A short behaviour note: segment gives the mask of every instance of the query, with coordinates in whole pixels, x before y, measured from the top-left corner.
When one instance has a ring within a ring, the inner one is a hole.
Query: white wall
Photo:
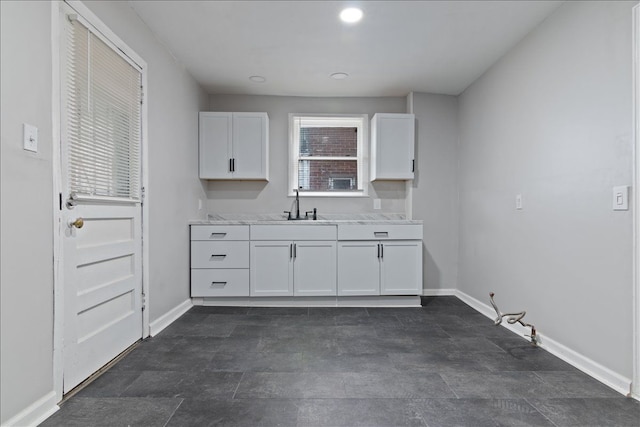
[[[279,213],[290,208],[293,200],[286,196],[290,190],[288,179],[289,113],[298,113],[369,114],[369,119],[376,113],[404,113],[406,108],[405,97],[359,98],[336,98],[218,95],[210,96],[209,111],[266,111],[269,116],[270,138],[270,179],[269,183],[248,181],[242,182],[208,181],[208,211],[220,213]],[[301,202],[301,210],[310,210],[315,206],[320,214],[333,213],[353,213],[374,212],[372,199],[379,197],[382,201],[382,209],[376,212],[404,213],[406,193],[404,183],[398,182],[377,182],[369,186],[369,197],[332,198],[304,197]]]
[[[1,181],[0,318],[0,423],[3,423],[26,407],[53,390],[52,354],[53,350],[53,241],[52,123],[51,56],[51,5],[47,2],[24,2],[2,1],[0,5],[0,94]],[[39,150],[37,154],[22,150],[22,123],[28,123],[39,128]],[[25,23],[29,23],[29,30],[25,32]]]
[[[102,21],[147,62],[149,71],[148,76],[149,187],[148,192],[150,266],[150,318],[151,322],[189,298],[189,249],[188,220],[203,217],[205,211],[198,211],[198,199],[205,199],[205,189],[198,177],[198,111],[205,109],[208,103],[207,96],[188,73],[157,40],[131,7],[126,2],[93,1],[85,3]]]
[[[1,28],[1,228],[1,364],[0,423],[4,423],[53,390],[53,218],[52,77],[51,30],[52,6],[50,2],[0,1]],[[172,57],[125,2],[91,2],[84,3],[148,63],[149,194],[150,228],[150,316],[151,322],[189,298],[188,220],[203,215],[197,209],[197,199],[206,197],[203,185],[197,176],[197,112],[207,108],[208,98],[192,78]],[[38,126],[40,130],[39,152],[35,155],[22,150],[22,122]]]
[[[408,109],[416,116],[416,173],[410,189],[412,219],[424,220],[423,253],[423,288],[428,294],[457,288],[458,228],[458,105],[457,97],[422,93],[413,93],[408,98]]]
[[[502,311],[527,309],[526,320],[535,324],[542,335],[558,342],[625,378],[632,376],[632,213],[612,211],[612,186],[632,184],[632,151],[631,8],[637,2],[567,2],[460,96],[460,252],[459,290],[488,304],[488,293],[493,290]],[[515,194],[523,195],[523,210],[515,210]]]

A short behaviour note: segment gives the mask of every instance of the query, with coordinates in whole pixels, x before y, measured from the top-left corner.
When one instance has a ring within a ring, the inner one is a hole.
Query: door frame
[[[149,337],[149,315],[150,303],[149,280],[149,250],[147,242],[149,241],[149,211],[148,206],[149,196],[148,173],[148,70],[147,63],[131,48],[101,21],[81,0],[57,0],[51,2],[52,54],[52,102],[53,202],[54,200],[52,229],[53,239],[53,262],[54,270],[53,285],[54,299],[53,338],[53,385],[58,403],[63,399],[63,374],[64,360],[63,356],[64,336],[64,290],[62,236],[64,228],[62,212],[59,208],[59,194],[63,194],[61,162],[62,158],[61,145],[61,81],[60,66],[63,60],[60,39],[61,33],[60,8],[65,4],[72,8],[75,12],[91,25],[95,31],[124,53],[140,67],[142,72],[141,145],[141,185],[143,189],[141,206],[142,248],[142,290],[143,294],[142,329],[143,338]]]
[[[640,3],[632,8],[632,18],[633,50],[632,54],[633,92],[633,171],[634,175],[632,196],[633,222],[633,299],[633,368],[631,388],[630,393],[635,399],[640,400],[640,258],[640,140],[640,21]]]

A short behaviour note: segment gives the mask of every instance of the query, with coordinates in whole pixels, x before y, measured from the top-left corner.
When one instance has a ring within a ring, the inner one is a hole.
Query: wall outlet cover
[[[37,152],[38,150],[38,127],[24,123],[23,126],[23,148],[28,151]]]
[[[381,209],[381,199],[373,199],[373,208],[377,210]]]
[[[620,211],[620,210],[624,211],[629,209],[628,201],[629,197],[629,186],[625,185],[623,186],[619,186],[613,187],[613,193],[612,206],[613,210]]]

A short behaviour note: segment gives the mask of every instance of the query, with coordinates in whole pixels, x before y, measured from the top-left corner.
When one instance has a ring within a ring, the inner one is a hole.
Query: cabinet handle
[[[233,172],[232,160],[230,157],[229,162],[229,172]]]
[[[232,171],[235,172],[235,158],[232,158]]]
[[[293,246],[293,258],[296,258],[297,256],[297,244],[294,243]]]
[[[294,258],[293,257],[293,245],[291,242],[290,247],[290,259]]]
[[[223,288],[226,286],[227,282],[218,282],[214,281],[212,282],[211,283],[211,288]]]
[[[380,244],[381,252],[380,250],[381,254],[380,258],[383,259],[384,257],[384,246],[382,243]]]
[[[380,244],[377,244],[377,257],[380,258]]]
[[[217,233],[211,233],[211,238],[223,238],[228,234],[225,232],[221,232]]]
[[[415,159],[413,159],[412,162],[412,172],[415,172]]]
[[[213,254],[212,253],[211,258],[217,259],[222,258],[224,258],[228,255],[224,254]]]
[[[388,232],[374,232],[374,236],[377,237],[388,237]]]

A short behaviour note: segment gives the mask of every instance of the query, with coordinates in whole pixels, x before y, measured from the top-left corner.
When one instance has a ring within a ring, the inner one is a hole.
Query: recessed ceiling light
[[[260,83],[264,83],[266,80],[266,78],[262,76],[254,75],[256,76],[250,76],[249,79],[250,80],[253,82]]]
[[[347,78],[348,76],[348,74],[343,72],[337,72],[332,74],[331,73],[330,77],[337,80],[342,80]]]
[[[342,10],[339,16],[342,21],[346,23],[355,23],[361,20],[363,16],[362,10],[358,8],[347,8]]]

